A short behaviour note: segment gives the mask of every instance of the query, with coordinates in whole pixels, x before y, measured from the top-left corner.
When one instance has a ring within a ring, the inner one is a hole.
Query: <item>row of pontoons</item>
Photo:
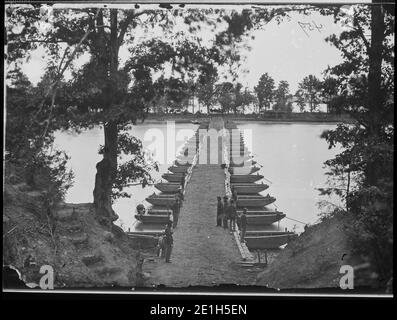
[[[240,215],[244,208],[247,209],[247,222],[248,222],[245,240],[249,249],[274,249],[286,244],[290,240],[298,235],[292,232],[268,230],[270,225],[283,219],[286,215],[276,210],[271,210],[268,206],[277,200],[269,194],[265,195],[259,194],[270,187],[262,182],[258,183],[264,177],[257,172],[261,169],[255,160],[254,160],[245,144],[244,136],[234,123],[229,122],[224,126],[229,132],[230,142],[228,146],[228,165],[226,166],[229,174],[231,194],[235,193],[237,210]]]
[[[172,215],[172,209],[175,204],[177,198],[181,199],[186,181],[190,172],[199,148],[199,134],[198,130],[196,132],[183,146],[173,165],[168,168],[168,172],[162,175],[162,181],[155,184],[155,188],[161,192],[157,194],[155,193],[146,198],[146,201],[151,204],[151,205],[146,214],[138,214],[134,217],[140,222],[140,231],[129,232],[130,237],[139,237],[156,236],[162,232],[163,232],[164,227],[170,220],[170,215]],[[198,128],[200,129],[205,125],[204,124]]]

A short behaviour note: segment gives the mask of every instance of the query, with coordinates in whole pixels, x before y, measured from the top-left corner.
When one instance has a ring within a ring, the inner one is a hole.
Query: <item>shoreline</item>
[[[224,115],[223,117],[228,120],[238,122],[236,123],[253,122],[268,124],[311,124],[315,125],[328,124],[351,123],[353,122],[347,118],[343,116],[337,117],[333,117],[320,119],[294,118],[281,118],[277,119],[267,118],[258,118],[260,117],[253,118],[251,115],[247,116]],[[195,116],[197,115],[178,115],[170,114],[168,115],[150,115],[142,121],[138,121],[133,125],[136,126],[147,124],[164,123],[168,121],[175,121],[175,123],[184,124],[192,124],[192,121],[204,122],[208,122],[211,118],[217,116],[217,114],[205,115]],[[68,132],[73,135],[79,134],[72,130],[61,130],[61,132]],[[102,128],[102,125],[98,125],[97,128]],[[81,131],[89,130],[90,129],[85,129]]]
[[[318,123],[351,123],[354,121],[347,115],[343,115],[320,113],[293,113],[289,114],[283,113],[271,113],[273,114],[255,115],[250,114],[244,115],[227,114],[223,115],[217,114],[202,114],[198,115],[192,114],[166,114],[162,115],[158,114],[149,114],[143,123],[147,123],[153,121],[168,121],[172,120],[178,123],[191,123],[191,121],[209,121],[212,117],[221,116],[227,120],[239,122],[243,121],[252,122],[250,121],[276,123],[309,123],[313,124]]]

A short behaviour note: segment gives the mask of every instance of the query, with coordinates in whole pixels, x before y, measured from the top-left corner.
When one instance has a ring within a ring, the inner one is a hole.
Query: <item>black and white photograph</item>
[[[5,3],[3,157],[3,292],[40,293],[111,292],[130,295],[163,293],[180,294],[254,296],[312,295],[393,297],[394,32],[394,3],[380,1],[286,2],[215,1],[86,1],[10,1]],[[199,307],[201,314],[246,314],[245,305]],[[168,309],[157,304],[149,315],[173,314],[179,317],[192,310]]]

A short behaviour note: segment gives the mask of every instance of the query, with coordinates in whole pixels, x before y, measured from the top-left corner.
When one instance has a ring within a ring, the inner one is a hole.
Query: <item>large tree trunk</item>
[[[370,128],[371,134],[376,134],[379,128],[377,128],[380,122],[376,120],[379,116],[384,100],[381,88],[382,72],[381,68],[383,59],[382,55],[383,51],[384,31],[385,31],[383,10],[381,5],[377,5],[373,4],[371,8],[371,44],[369,52],[369,62],[368,85],[368,107],[370,114],[370,119],[374,119],[370,123]]]
[[[380,116],[384,101],[385,100],[382,94],[381,81],[382,83],[382,62],[383,58],[382,56],[383,50],[384,32],[385,30],[383,9],[381,5],[373,4],[371,8],[371,39],[369,53],[368,94],[367,102],[368,114],[368,132],[370,137],[375,138],[377,137],[381,130],[381,125]],[[377,185],[378,175],[378,165],[375,161],[368,163],[366,171],[366,178],[368,185]]]
[[[117,158],[118,136],[118,126],[116,120],[111,120],[104,124],[104,134],[105,140],[103,158],[96,166],[97,170],[95,181],[94,198],[94,204],[97,214],[103,223],[111,225],[112,222],[119,218],[112,208],[112,193],[113,185],[117,172]],[[106,89],[109,99],[108,101],[109,105],[104,107],[111,109],[117,92],[117,82],[119,43],[117,31],[117,9],[112,9],[110,13],[110,24],[111,28],[109,45],[109,49],[101,52],[106,58],[104,60],[108,61],[109,71],[107,75],[109,84]],[[105,42],[104,32],[103,39]]]
[[[117,123],[111,122],[104,125],[105,144],[104,149],[103,159],[96,164],[97,171],[95,179],[94,200],[94,205],[97,214],[104,223],[109,223],[118,219],[118,217],[112,209],[112,191],[114,179],[117,171],[117,138],[118,134]]]

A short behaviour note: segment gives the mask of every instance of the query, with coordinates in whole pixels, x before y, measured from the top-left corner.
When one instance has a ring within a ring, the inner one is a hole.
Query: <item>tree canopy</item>
[[[298,88],[299,93],[298,95],[303,97],[308,103],[310,112],[312,112],[316,110],[321,101],[322,83],[317,77],[313,75],[309,75],[303,79],[301,83],[299,83]]]
[[[265,111],[270,109],[273,100],[275,87],[275,83],[273,78],[267,73],[266,73],[261,76],[257,85],[254,89],[257,95],[259,107],[259,111],[260,111],[264,108]]]
[[[349,18],[349,27],[339,35],[331,35],[327,40],[342,52],[344,62],[327,70],[327,74],[336,85],[338,108],[350,114],[356,121],[353,125],[339,124],[335,130],[326,131],[323,135],[331,148],[338,144],[344,148],[342,152],[325,163],[329,169],[330,177],[340,181],[342,185],[321,190],[325,193],[339,192],[345,202],[346,211],[354,216],[354,223],[352,227],[352,235],[358,252],[368,259],[376,271],[380,285],[385,285],[392,275],[393,225],[393,147],[394,124],[394,84],[392,80],[394,73],[394,14],[387,5],[376,4],[371,6],[361,5],[353,6],[349,14],[341,10],[334,12],[335,22]],[[344,190],[341,194],[339,190]]]
[[[274,111],[292,112],[292,96],[290,93],[289,89],[289,85],[287,81],[280,81],[277,88],[274,93],[274,97],[275,103],[273,107]]]

